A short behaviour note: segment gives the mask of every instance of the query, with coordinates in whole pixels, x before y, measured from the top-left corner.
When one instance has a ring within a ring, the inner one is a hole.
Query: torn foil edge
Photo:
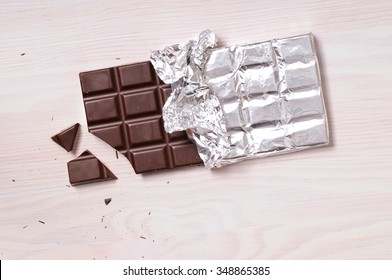
[[[165,104],[162,111],[165,130],[170,133],[177,131],[189,130],[193,132],[191,139],[196,143],[199,154],[205,165],[212,168],[218,160],[228,154],[230,145],[227,140],[226,131],[223,112],[219,101],[204,81],[203,69],[205,64],[208,60],[209,54],[208,50],[216,46],[217,40],[215,34],[209,30],[205,30],[200,35],[198,40],[191,40],[185,45],[177,45],[169,46],[162,50],[153,51],[151,54],[151,61],[158,75],[164,83],[171,84],[172,92]]]

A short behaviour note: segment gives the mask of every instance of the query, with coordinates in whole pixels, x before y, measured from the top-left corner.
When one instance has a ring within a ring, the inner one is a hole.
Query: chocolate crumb
[[[66,187],[70,187],[71,186],[66,184]]]
[[[53,121],[53,115],[51,120]]]
[[[106,206],[107,205],[112,201],[112,198],[106,198],[104,201]]]
[[[141,257],[144,259],[144,256]]]
[[[151,215],[151,211],[147,214],[150,215]]]
[[[105,215],[103,215],[101,219],[101,222],[103,222]]]
[[[26,225],[22,228],[24,229],[28,227],[28,225]]]
[[[116,60],[120,60],[120,58],[115,58]]]
[[[142,236],[139,237],[142,239],[146,239],[146,237]]]
[[[40,220],[37,222],[44,224],[45,224],[45,222]]]
[[[106,229],[108,226],[103,227]]]
[[[169,182],[171,181],[167,181],[167,184],[171,183]]]
[[[116,158],[118,159],[119,158],[118,155],[118,151],[116,151]]]
[[[23,56],[27,53],[21,53],[20,56]]]
[[[13,182],[15,182],[15,179],[12,179]]]

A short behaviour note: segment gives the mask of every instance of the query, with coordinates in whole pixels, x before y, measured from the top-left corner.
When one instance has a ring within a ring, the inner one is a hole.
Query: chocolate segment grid
[[[169,85],[165,85],[157,76],[150,62],[143,62],[128,65],[80,73],[80,79],[89,131],[125,155],[131,163],[136,173],[143,173],[163,169],[168,169],[201,163],[196,147],[188,138],[185,132],[166,133],[163,126],[162,113],[162,108],[171,91]]]

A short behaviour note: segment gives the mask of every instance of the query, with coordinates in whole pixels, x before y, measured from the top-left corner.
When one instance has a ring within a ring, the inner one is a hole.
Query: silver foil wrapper
[[[163,117],[166,131],[171,132],[188,129],[191,133],[191,137],[197,145],[199,153],[207,167],[219,167],[246,159],[296,151],[317,146],[327,145],[329,141],[327,119],[322,93],[318,63],[312,35],[309,34],[257,43],[220,48],[215,48],[217,36],[207,29],[201,33],[198,40],[192,40],[183,46],[175,45],[166,48],[162,51],[154,51],[151,56],[151,61],[161,79],[166,83],[172,84],[172,92],[163,109]]]

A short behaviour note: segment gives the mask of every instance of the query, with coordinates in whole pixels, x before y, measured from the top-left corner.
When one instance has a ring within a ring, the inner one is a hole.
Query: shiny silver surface
[[[187,61],[191,61],[178,76],[167,74],[172,81],[174,77],[183,76],[180,80],[172,85],[174,91],[164,107],[165,128],[170,132],[177,130],[190,129],[201,156],[207,167],[219,167],[245,159],[295,151],[317,146],[327,145],[329,141],[327,119],[323,100],[318,63],[312,35],[307,34],[288,38],[279,39],[258,43],[216,49],[204,48],[204,55],[198,54],[197,64],[192,61],[194,54],[187,49]]]

